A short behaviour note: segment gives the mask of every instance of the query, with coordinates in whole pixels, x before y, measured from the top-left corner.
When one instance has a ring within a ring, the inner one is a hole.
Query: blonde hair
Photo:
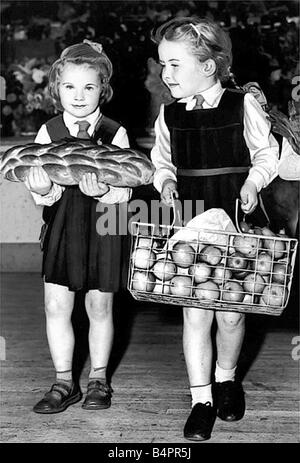
[[[57,109],[59,110],[63,110],[60,100],[58,88],[61,74],[64,68],[67,64],[84,65],[90,66],[98,72],[102,88],[99,104],[110,101],[113,95],[113,91],[109,83],[112,76],[113,68],[111,62],[103,50],[102,45],[97,43],[86,40],[84,42],[72,45],[63,50],[59,59],[55,61],[51,67],[49,74],[49,80],[48,84],[49,92]]]
[[[181,41],[189,44],[191,53],[198,58],[201,63],[209,59],[213,59],[216,64],[218,78],[222,81],[228,80],[231,76],[230,68],[232,63],[232,44],[229,35],[216,23],[205,18],[201,19],[196,17],[186,17],[184,18],[177,18],[170,20],[159,26],[156,30],[152,32],[152,39],[157,45],[164,39],[171,41]]]

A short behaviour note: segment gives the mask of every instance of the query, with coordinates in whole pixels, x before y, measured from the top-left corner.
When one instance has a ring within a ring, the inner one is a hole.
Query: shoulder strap
[[[119,123],[103,115],[100,119],[95,129],[94,135],[93,136],[93,140],[97,142],[97,141],[101,141],[104,144],[111,144],[112,141],[115,135],[121,126]]]
[[[62,113],[46,122],[46,125],[48,133],[51,139],[51,141],[57,141],[71,137],[69,132],[63,121],[63,118]]]

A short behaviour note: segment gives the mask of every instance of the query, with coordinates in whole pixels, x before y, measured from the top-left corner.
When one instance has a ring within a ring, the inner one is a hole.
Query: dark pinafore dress
[[[236,199],[240,197],[240,190],[248,175],[248,171],[251,165],[250,154],[243,136],[243,117],[244,93],[239,91],[226,89],[222,96],[218,107],[209,109],[201,109],[186,111],[185,104],[175,102],[165,108],[165,121],[170,133],[172,161],[177,168],[177,176],[179,197],[181,201],[188,200],[187,203],[195,200],[204,201],[204,211],[213,208],[223,208],[235,224],[235,215]],[[266,219],[259,205],[249,220],[254,224],[264,224]],[[195,203],[192,215],[196,215]]]
[[[97,213],[98,200],[83,194],[77,186],[67,186],[61,198],[50,207],[45,206],[43,212],[43,219],[47,227],[43,245],[43,264],[42,273],[46,281],[68,287],[71,291],[97,289],[104,292],[117,292],[126,282],[126,257],[127,249],[126,236],[117,234],[113,235],[109,234],[100,236],[97,232],[96,224],[101,215],[107,213],[103,208]],[[120,125],[110,119],[103,116],[91,140],[97,144],[98,139],[104,144],[111,143]],[[77,138],[71,137],[60,115],[50,120],[46,124],[49,135],[52,141],[70,139],[74,142]],[[116,209],[114,216],[118,225],[120,205],[108,205]]]

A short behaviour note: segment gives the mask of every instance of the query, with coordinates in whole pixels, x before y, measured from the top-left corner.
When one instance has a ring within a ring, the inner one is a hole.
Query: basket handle
[[[178,219],[178,223],[181,224],[182,224],[182,218],[181,218],[179,209],[176,206],[176,200],[174,192],[171,193],[172,197],[172,202],[173,216],[173,220],[171,225],[170,226],[170,230],[172,230],[174,226],[176,221],[176,216]]]
[[[243,204],[242,203],[241,199],[237,198],[236,200],[235,211],[235,222],[236,228],[239,234],[243,235],[244,234],[241,230],[239,225],[238,216],[238,212],[239,204]],[[270,220],[268,215],[266,211],[262,200],[260,195],[258,195],[260,206],[268,222],[268,224],[270,224]],[[243,219],[244,220],[246,216],[246,214],[244,214]]]

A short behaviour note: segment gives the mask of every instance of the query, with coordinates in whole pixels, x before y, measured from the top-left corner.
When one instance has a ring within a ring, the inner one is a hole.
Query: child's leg
[[[98,290],[90,290],[86,296],[86,310],[90,321],[89,336],[89,344],[91,363],[91,368],[89,378],[88,393],[83,405],[84,409],[99,409],[110,407],[111,390],[106,381],[106,371],[112,347],[114,331],[112,307],[113,309],[113,293],[101,292]]]
[[[183,311],[184,320],[183,331],[183,347],[189,380],[191,386],[204,385],[209,384],[211,380],[212,352],[211,327],[214,315],[213,311],[194,308],[184,308]]]
[[[190,384],[190,389],[192,397],[192,410],[184,428],[184,435],[187,439],[199,441],[209,439],[212,430],[216,415],[213,405],[211,379],[212,357],[212,349],[211,328],[214,315],[214,311],[192,308],[184,308],[183,313],[184,317],[183,336],[183,347],[188,375]]]
[[[216,318],[218,326],[216,338],[217,350],[217,361],[215,373],[218,416],[225,421],[236,421],[243,417],[245,410],[245,405],[244,394],[242,386],[239,382],[235,380],[235,373],[238,360],[242,346],[245,330],[245,315],[240,313],[232,312],[225,313],[221,311],[216,313]]]
[[[69,291],[67,287],[50,283],[44,283],[45,295],[46,330],[50,351],[56,372],[56,382],[48,393],[34,406],[33,410],[37,413],[49,414],[62,412],[70,405],[79,401],[82,395],[79,389],[78,385],[74,384],[72,378],[72,364],[74,345],[74,335],[71,321],[74,299],[74,293]]]
[[[49,283],[44,283],[45,295],[46,330],[50,351],[58,379],[63,379],[63,371],[67,377],[67,373],[72,371],[72,363],[74,347],[74,334],[71,319],[74,301],[74,292],[72,292],[66,287],[60,285]]]
[[[216,311],[216,318],[218,327],[216,336],[217,352],[217,365],[227,371],[236,367],[244,338],[245,328],[245,315],[237,312],[232,312],[226,313],[222,311]]]

